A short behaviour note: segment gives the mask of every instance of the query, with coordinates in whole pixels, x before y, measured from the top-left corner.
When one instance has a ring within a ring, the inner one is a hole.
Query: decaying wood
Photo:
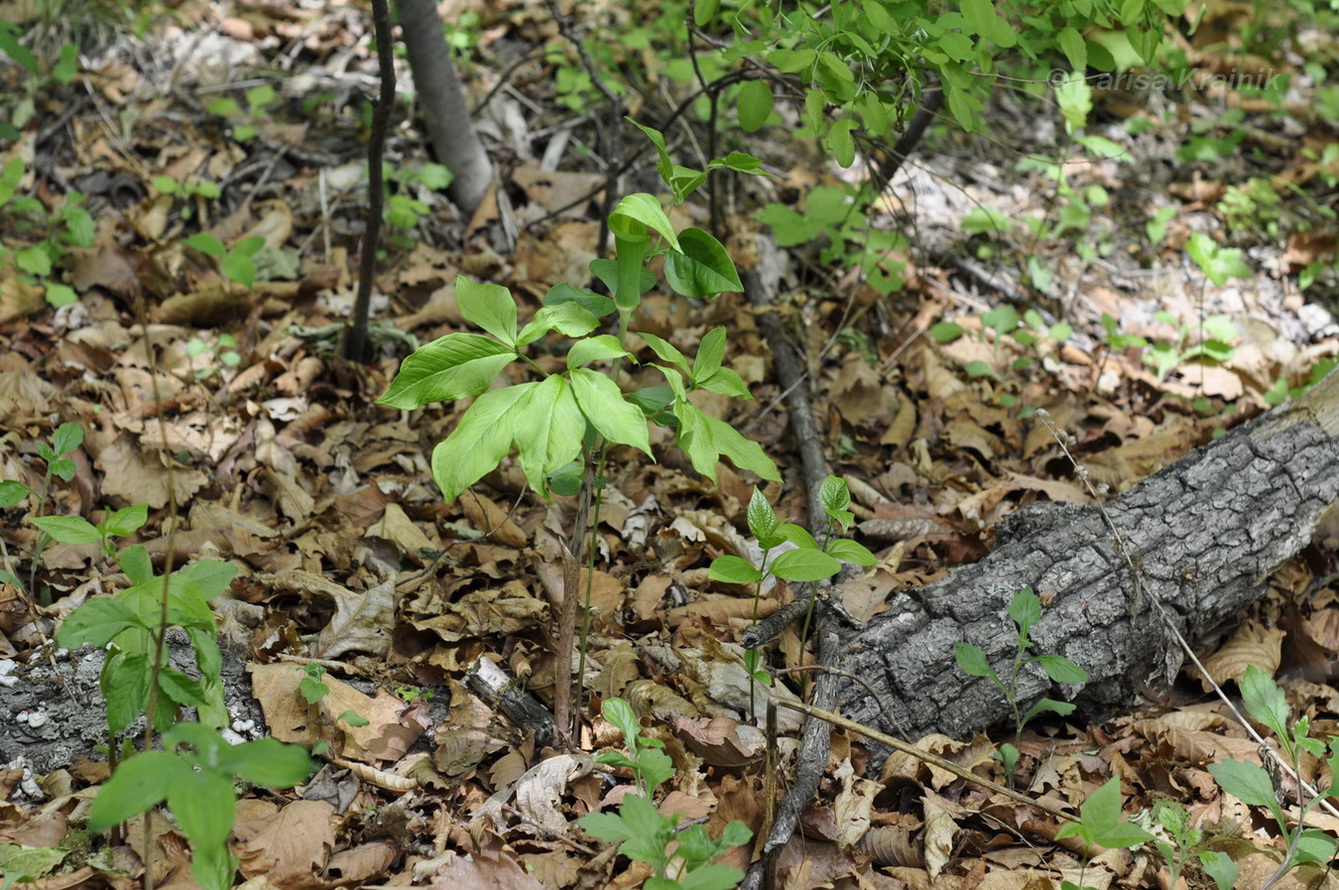
[[[1047,605],[1032,634],[1037,653],[1065,655],[1085,669],[1091,680],[1078,688],[1055,688],[1039,669],[1026,671],[1020,681],[1021,698],[1029,703],[1043,696],[1074,701],[1092,715],[1131,702],[1139,685],[1164,682],[1178,672],[1183,656],[1149,599],[1157,598],[1181,634],[1191,640],[1227,621],[1260,596],[1272,571],[1310,542],[1317,522],[1339,494],[1339,378],[1333,373],[1305,395],[1229,433],[1104,504],[1107,515],[1124,540],[1124,553],[1098,508],[1055,504],[1023,510],[1002,524],[996,549],[986,558],[927,588],[899,592],[889,608],[851,638],[843,669],[872,683],[878,700],[863,685],[847,684],[842,710],[849,718],[910,740],[935,731],[958,737],[1009,720],[1011,712],[999,689],[988,680],[966,676],[953,661],[953,644],[963,640],[980,646],[1003,677],[1012,660],[1016,638],[1005,608],[1016,590],[1032,586]]]

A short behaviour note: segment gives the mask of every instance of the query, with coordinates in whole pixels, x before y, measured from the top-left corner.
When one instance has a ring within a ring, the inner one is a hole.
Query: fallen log
[[[1005,610],[1016,591],[1031,586],[1048,605],[1031,633],[1036,653],[1065,655],[1088,672],[1088,683],[1059,689],[1035,666],[1021,675],[1018,692],[1024,708],[1044,696],[1074,702],[1091,716],[1132,702],[1139,685],[1174,679],[1184,657],[1159,612],[1189,641],[1231,619],[1263,593],[1270,572],[1311,542],[1315,525],[1339,494],[1339,372],[1334,372],[1302,396],[1226,434],[1099,507],[1049,504],[1023,510],[1001,523],[994,552],[928,588],[898,592],[890,607],[851,637],[843,670],[869,683],[846,682],[843,713],[856,721],[912,741],[934,731],[959,737],[1010,719],[1011,707],[991,680],[967,676],[954,662],[953,643],[965,640],[982,648],[1000,676],[1006,676],[1015,652],[1015,629]]]

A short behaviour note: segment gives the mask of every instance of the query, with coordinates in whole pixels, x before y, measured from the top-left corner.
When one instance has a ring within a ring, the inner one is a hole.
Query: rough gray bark
[[[450,199],[469,218],[478,207],[493,179],[492,166],[473,126],[464,91],[454,71],[435,0],[398,0],[398,17],[415,85],[433,147],[439,161],[451,170],[454,178],[446,190]]]
[[[844,713],[854,720],[912,740],[934,731],[957,737],[1011,718],[1008,703],[989,680],[966,676],[953,661],[953,643],[964,640],[980,646],[1003,677],[1014,654],[1014,629],[1004,610],[1016,590],[1030,586],[1049,604],[1032,633],[1037,653],[1065,655],[1089,672],[1089,683],[1070,689],[1055,689],[1039,669],[1023,673],[1019,696],[1028,704],[1043,696],[1072,700],[1093,713],[1131,701],[1138,684],[1176,675],[1183,654],[1166,632],[1150,599],[1156,597],[1184,637],[1193,640],[1258,598],[1271,571],[1310,542],[1317,521],[1339,493],[1339,378],[1333,373],[1307,394],[1221,437],[1105,504],[1106,513],[1125,539],[1126,553],[1138,570],[1138,585],[1097,508],[1049,505],[1024,511],[1002,525],[999,547],[985,559],[928,588],[899,593],[890,608],[852,638],[843,669],[872,683],[878,699],[859,684],[846,684]]]

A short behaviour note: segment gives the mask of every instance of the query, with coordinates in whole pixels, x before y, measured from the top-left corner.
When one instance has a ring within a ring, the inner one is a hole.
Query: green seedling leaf
[[[1218,763],[1210,764],[1208,768],[1222,790],[1251,806],[1263,807],[1275,811],[1278,807],[1272,782],[1263,768],[1256,764],[1232,760],[1225,760]]]
[[[1197,851],[1195,855],[1199,859],[1202,870],[1214,881],[1219,890],[1231,890],[1235,886],[1239,871],[1239,867],[1226,852],[1218,851]]]
[[[1021,320],[1017,311],[1013,306],[1005,304],[980,314],[980,320],[984,326],[1000,335],[1010,334],[1019,327]]]
[[[101,527],[107,535],[122,537],[132,534],[143,526],[147,521],[147,505],[140,504],[120,509],[104,520]]]
[[[303,749],[297,745],[285,744],[271,738],[250,741],[238,746],[226,745],[218,753],[218,769],[262,787],[277,789],[289,788],[305,780],[315,771],[316,765]]]
[[[183,243],[187,246],[220,260],[226,257],[228,252],[220,240],[215,237],[206,233],[198,233],[184,239]]]
[[[975,379],[983,377],[993,377],[998,379],[999,375],[986,361],[974,360],[966,363],[962,368],[969,378]]]
[[[972,676],[997,680],[997,676],[987,659],[984,652],[980,647],[964,642],[954,643],[954,656],[960,668],[968,675]]]
[[[370,721],[352,709],[348,709],[339,715],[336,722],[341,722],[350,727],[356,728],[370,725]]]
[[[568,369],[575,369],[593,361],[605,361],[632,357],[622,346],[616,337],[605,334],[578,340],[569,350],[567,361]]]
[[[453,180],[453,176],[450,170],[443,165],[434,163],[424,163],[417,173],[417,179],[426,187],[435,190],[441,190],[447,188]]]
[[[588,422],[606,439],[612,442],[634,446],[651,457],[646,419],[640,409],[626,400],[618,386],[606,375],[584,368],[575,368],[570,373],[572,390],[577,405]]]
[[[32,492],[24,484],[11,480],[0,480],[0,508],[12,506],[26,499]]]
[[[1062,702],[1047,698],[1042,698],[1033,705],[1024,715],[1023,724],[1030,722],[1032,718],[1041,713],[1050,712],[1063,716],[1073,713],[1076,706],[1068,702]]]
[[[752,133],[764,126],[773,109],[774,97],[772,89],[769,83],[759,78],[745,82],[740,88],[737,100],[737,111],[740,127],[746,132]]]
[[[6,841],[0,843],[0,875],[4,876],[4,888],[8,889],[16,881],[27,883],[26,879],[34,879],[44,877],[54,870],[67,856],[68,852],[57,848],[29,847]]]
[[[544,483],[549,473],[574,459],[580,453],[587,423],[568,380],[560,375],[554,375],[530,387],[524,396],[515,403],[512,435],[519,454],[521,467],[531,488],[538,494],[549,497]],[[626,433],[626,425],[611,424],[611,429]],[[642,435],[646,433],[644,420],[638,417]],[[639,414],[633,406],[628,405],[628,412]],[[593,377],[601,377],[593,371],[583,372]]]
[[[1153,839],[1148,832],[1136,825],[1121,821],[1122,801],[1119,778],[1112,778],[1090,795],[1080,808],[1081,825],[1070,823],[1063,825],[1056,835],[1057,839],[1073,836],[1080,836],[1089,843],[1110,847],[1134,847]]]
[[[878,561],[876,556],[864,546],[854,541],[843,539],[837,539],[830,542],[826,552],[838,560],[855,565],[866,566],[875,566]]]
[[[665,278],[677,294],[694,299],[713,298],[725,291],[741,292],[743,288],[736,269],[725,248],[716,238],[700,228],[688,227],[679,234],[679,251],[666,254],[664,268]]]
[[[640,730],[640,723],[631,705],[625,700],[618,698],[611,698],[604,701],[601,708],[602,716],[622,733],[626,746],[631,750],[635,751]]]
[[[788,541],[802,548],[813,550],[819,550],[817,543],[811,534],[804,528],[794,523],[784,523],[776,527],[776,535],[783,541]]]
[[[472,484],[496,467],[511,450],[513,438],[514,407],[536,383],[524,383],[484,393],[470,406],[453,432],[434,448],[431,462],[434,477],[448,504]]]
[[[1043,655],[1035,659],[1050,679],[1058,683],[1067,684],[1078,684],[1087,682],[1088,676],[1086,672],[1072,661],[1062,656],[1054,655]]]
[[[746,512],[748,528],[764,548],[770,548],[776,544],[763,543],[774,537],[778,524],[773,508],[758,488],[754,487]]]
[[[846,529],[854,519],[854,513],[846,509],[850,503],[849,489],[845,480],[834,476],[827,476],[821,486],[820,491],[820,501],[826,514],[837,523],[842,529]]]
[[[201,682],[177,669],[164,666],[159,673],[158,688],[173,704],[184,707],[203,707],[206,703]]]
[[[60,425],[53,434],[52,443],[52,448],[56,456],[62,457],[78,449],[84,441],[84,434],[81,426],[73,422],[67,422]]]
[[[970,235],[1004,233],[1008,231],[1009,225],[1007,217],[1001,212],[992,208],[978,208],[971,211],[964,216],[960,224],[964,232]]]
[[[1023,588],[1014,595],[1008,607],[1008,614],[1018,627],[1021,636],[1026,636],[1030,629],[1041,619],[1041,603],[1032,588]]]
[[[436,401],[450,401],[483,393],[502,369],[516,358],[515,352],[497,341],[479,334],[452,333],[424,345],[406,358],[388,390],[376,403],[406,410],[411,410]]]
[[[759,582],[763,577],[762,573],[754,566],[746,560],[734,555],[725,555],[715,558],[709,567],[709,576],[712,580],[724,583],[744,585]]]
[[[170,788],[176,783],[189,782],[194,774],[188,764],[166,751],[151,751],[137,754],[122,762],[109,780],[102,785],[89,812],[89,829],[94,832],[102,832],[148,810],[166,799]]]
[[[699,388],[723,394],[733,398],[751,400],[752,396],[746,385],[736,372],[728,368],[719,367],[709,376],[696,378],[695,385]]]
[[[572,338],[583,337],[599,326],[599,318],[576,302],[565,302],[555,305],[542,307],[521,331],[514,344],[519,348],[537,340],[552,329]]]
[[[938,343],[950,343],[956,340],[966,333],[966,329],[954,322],[941,321],[931,326],[928,332],[931,338]]]
[[[673,250],[682,253],[682,248],[667,215],[656,198],[646,193],[634,193],[622,199],[611,215],[610,226],[617,236],[631,240],[637,240],[637,233],[635,227],[629,226],[627,221],[634,221],[660,234]]]
[[[806,582],[822,580],[833,576],[841,571],[841,565],[835,558],[821,551],[803,548],[779,554],[768,566],[768,572],[783,580],[795,582]]]
[[[60,543],[70,544],[100,543],[104,535],[94,526],[80,517],[44,516],[46,517],[27,517],[29,521],[52,539]]]
[[[517,310],[515,302],[507,288],[492,284],[478,284],[463,276],[458,276],[456,282],[456,297],[457,305],[465,319],[478,326],[512,348],[517,345]],[[594,328],[593,324],[583,334]]]
[[[50,249],[45,245],[38,245],[22,249],[14,253],[14,259],[20,270],[34,276],[43,277],[50,275],[53,267],[53,260]]]
[[[300,680],[298,686],[299,693],[309,705],[315,705],[322,701],[330,692],[330,687],[319,680],[309,676]]]
[[[132,610],[117,600],[102,598],[93,598],[86,601],[66,617],[55,633],[55,642],[63,648],[75,649],[87,643],[97,646],[105,646],[124,631],[134,628],[145,628],[144,624]]]

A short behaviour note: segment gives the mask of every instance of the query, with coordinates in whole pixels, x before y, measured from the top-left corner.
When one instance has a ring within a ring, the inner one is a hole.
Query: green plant
[[[265,242],[263,236],[253,236],[240,240],[230,249],[225,247],[215,236],[201,232],[186,238],[183,243],[219,261],[219,269],[227,278],[249,288],[254,283],[256,276],[255,256],[264,246]]]
[[[194,358],[210,354],[213,364],[195,370],[196,379],[204,380],[218,373],[224,368],[233,368],[240,364],[242,357],[237,348],[237,340],[232,334],[221,333],[212,346],[197,337],[186,342],[185,348],[187,355]]]
[[[661,815],[651,798],[656,788],[674,774],[674,767],[661,742],[641,735],[637,717],[628,703],[617,698],[606,700],[601,707],[605,718],[623,733],[628,754],[610,751],[597,754],[597,762],[633,770],[640,793],[626,795],[616,813],[592,813],[582,817],[577,823],[592,836],[608,842],[621,843],[620,852],[627,857],[650,865],[655,875],[642,886],[647,890],[727,890],[737,885],[745,876],[737,870],[714,862],[730,849],[748,842],[752,836],[751,830],[738,820],[728,823],[719,839],[712,839],[702,824],[695,824],[677,831],[678,817]]]
[[[1052,682],[1066,684],[1084,683],[1089,678],[1085,671],[1066,657],[1055,655],[1028,655],[1033,643],[1029,636],[1030,629],[1041,619],[1041,601],[1031,588],[1023,588],[1010,600],[1008,614],[1018,628],[1015,637],[1015,654],[1006,679],[1002,679],[992,666],[981,648],[971,643],[959,642],[954,644],[954,656],[960,668],[969,675],[988,679],[1004,693],[1013,713],[1016,740],[1025,726],[1036,715],[1045,712],[1067,715],[1073,712],[1074,704],[1042,697],[1024,712],[1018,697],[1018,683],[1021,672],[1030,665],[1036,664]],[[1011,780],[1020,755],[1017,747],[1007,743],[1002,745],[998,756]]]
[[[0,121],[0,138],[17,141],[21,131],[33,118],[37,111],[36,100],[54,83],[66,86],[73,81],[78,69],[79,46],[75,42],[63,41],[53,59],[34,53],[20,42],[23,31],[18,24],[7,19],[0,22],[0,51],[28,74],[17,95],[7,121]]]
[[[14,480],[0,480],[0,509],[16,505],[35,495],[37,502],[28,519],[39,527],[39,536],[33,554],[27,588],[12,570],[0,571],[0,580],[13,584],[18,589],[32,591],[42,551],[50,540],[59,540],[42,528],[42,522],[65,517],[46,517],[44,513],[53,475],[67,482],[73,479],[76,469],[74,461],[68,456],[83,444],[83,430],[77,423],[66,422],[55,430],[50,444],[37,442],[37,453],[46,466],[40,491],[34,493],[26,485]],[[129,525],[133,515],[124,515],[114,521],[104,520],[102,531],[93,540],[103,541],[107,534],[129,534],[136,529],[119,530]],[[62,523],[56,522],[53,529],[58,533],[63,532]],[[77,534],[87,530],[78,525],[73,532]],[[78,521],[92,528],[85,520]]]
[[[219,97],[207,106],[208,111],[226,119],[232,124],[232,138],[239,143],[244,143],[254,138],[258,133],[257,122],[268,114],[267,109],[276,100],[276,91],[271,84],[261,84],[245,91],[245,109],[233,96]]]
[[[1122,799],[1119,779],[1113,777],[1089,796],[1080,806],[1080,821],[1063,824],[1056,833],[1056,840],[1072,837],[1082,839],[1085,847],[1085,869],[1093,847],[1097,846],[1109,848],[1133,848],[1155,839],[1150,833],[1134,823],[1122,821]],[[1063,890],[1081,890],[1082,877],[1078,886],[1068,881],[1061,882]]]
[[[1168,312],[1160,311],[1154,314],[1157,320],[1173,327],[1177,332],[1175,340],[1153,341],[1144,357],[1144,362],[1155,369],[1161,383],[1171,372],[1185,363],[1198,360],[1224,362],[1232,357],[1234,350],[1232,343],[1239,337],[1235,326],[1226,316],[1217,315],[1204,318],[1197,329],[1186,323],[1178,324],[1175,316]],[[1200,342],[1190,343],[1191,337],[1197,332],[1202,336]]]
[[[759,489],[754,488],[747,510],[747,523],[762,551],[758,566],[739,556],[727,554],[714,559],[709,570],[710,579],[724,583],[755,585],[754,616],[755,624],[763,580],[770,576],[791,582],[813,582],[829,578],[841,571],[841,562],[865,566],[875,565],[878,559],[866,548],[857,542],[837,536],[837,532],[847,530],[855,515],[847,509],[850,499],[847,483],[839,477],[829,476],[820,489],[820,500],[828,520],[828,529],[822,546],[805,528],[793,523],[779,523],[773,509]],[[761,655],[755,648],[745,651],[745,665],[752,677],[766,685],[770,683],[770,675],[760,669]],[[771,553],[787,544],[793,545],[773,557]]]
[[[180,181],[164,175],[159,175],[152,178],[152,185],[160,194],[179,197],[183,202],[180,213],[182,219],[188,220],[197,215],[204,217],[204,202],[208,200],[216,200],[222,195],[218,185],[211,181],[192,176]]]
[[[104,831],[165,802],[193,850],[192,873],[204,890],[226,890],[232,886],[238,862],[227,847],[238,797],[233,785],[240,779],[266,788],[287,789],[306,779],[316,767],[304,749],[266,738],[233,746],[223,739],[215,728],[196,723],[180,723],[163,734],[164,750],[143,752],[124,761],[101,788],[89,812],[89,828],[94,831]]]
[[[1270,886],[1291,868],[1307,863],[1328,864],[1339,849],[1339,842],[1325,830],[1305,827],[1307,815],[1325,799],[1339,792],[1333,777],[1339,773],[1339,738],[1332,738],[1327,742],[1311,737],[1309,720],[1304,716],[1290,723],[1289,707],[1283,693],[1266,673],[1250,664],[1240,682],[1242,699],[1248,714],[1273,732],[1281,750],[1280,756],[1296,776],[1301,774],[1303,754],[1324,762],[1330,779],[1312,793],[1304,787],[1299,792],[1299,812],[1295,818],[1298,827],[1290,827],[1293,817],[1283,811],[1278,774],[1254,763],[1226,760],[1209,765],[1209,770],[1222,790],[1248,805],[1269,810],[1288,846],[1278,869],[1264,886]]]
[[[392,243],[403,249],[412,246],[413,241],[409,234],[421,220],[431,214],[431,208],[424,200],[412,196],[411,191],[417,188],[433,191],[445,189],[452,182],[452,175],[449,169],[439,163],[425,163],[407,170],[397,171],[385,164],[383,180],[388,183],[398,180],[400,191],[387,194],[383,217],[392,230]]]
[[[928,333],[935,342],[948,344],[965,335],[977,337],[992,347],[992,361],[972,360],[963,365],[963,372],[970,378],[991,377],[1003,380],[1001,372],[1006,369],[1016,374],[1027,375],[1053,355],[1058,345],[1072,336],[1072,326],[1064,322],[1048,325],[1036,309],[1027,309],[1021,316],[1012,305],[1003,305],[979,314],[980,328],[972,331],[957,322],[941,321],[931,326]],[[1010,408],[1020,405],[1017,396],[1009,392],[1000,392],[999,399],[1002,406]],[[1009,352],[1015,356],[1006,365],[1001,354],[1007,341],[1012,341]],[[1021,406],[1019,417],[1031,416],[1035,411],[1034,406]]]
[[[1239,867],[1222,851],[1198,850],[1204,839],[1204,831],[1190,826],[1188,813],[1184,805],[1173,800],[1159,799],[1145,815],[1145,827],[1156,826],[1161,829],[1162,835],[1153,835],[1152,842],[1167,865],[1169,875],[1167,886],[1176,887],[1182,874],[1193,855],[1203,871],[1210,876],[1221,890],[1232,890]]]
[[[0,262],[11,263],[20,281],[43,288],[46,301],[56,308],[77,301],[77,295],[70,286],[53,279],[56,268],[67,255],[71,247],[90,247],[93,243],[96,225],[84,205],[84,195],[72,191],[63,198],[58,209],[51,211],[35,196],[16,196],[17,188],[28,171],[21,157],[10,158],[0,173],[0,219],[11,228],[16,238],[36,238],[34,242],[25,247],[12,246],[8,238],[0,247]]]

